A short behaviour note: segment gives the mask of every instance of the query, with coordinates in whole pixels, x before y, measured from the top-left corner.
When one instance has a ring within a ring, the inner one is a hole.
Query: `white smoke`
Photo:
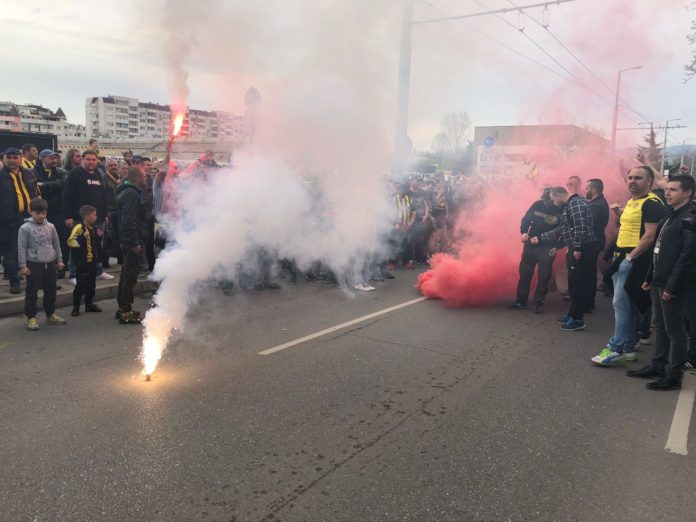
[[[391,145],[386,137],[391,133],[396,73],[395,51],[399,41],[392,29],[398,27],[400,10],[389,2],[277,2],[215,1],[191,2],[165,1],[162,14],[166,63],[173,82],[174,99],[195,84],[195,70],[217,77],[213,95],[230,103],[229,107],[216,107],[238,113],[244,91],[252,84],[260,90],[262,102],[258,110],[253,148],[235,152],[233,168],[211,171],[206,182],[182,180],[178,189],[182,220],[168,225],[172,244],[158,257],[154,277],[162,282],[155,298],[157,307],[147,313],[143,356],[148,374],[154,367],[173,330],[184,331],[188,309],[198,301],[200,282],[212,279],[238,280],[240,263],[246,267],[253,262],[248,255],[260,246],[278,259],[289,258],[305,269],[318,260],[340,276],[356,271],[375,253],[386,251],[385,240],[391,226],[391,204],[385,191]],[[320,204],[311,197],[305,180],[316,177],[322,196]]]

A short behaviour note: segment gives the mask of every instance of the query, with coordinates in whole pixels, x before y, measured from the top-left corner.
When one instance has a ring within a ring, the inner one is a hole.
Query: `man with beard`
[[[25,143],[22,147],[22,161],[21,165],[23,169],[28,170],[32,170],[35,168],[38,155],[38,149],[34,144],[30,143]]]
[[[545,188],[542,197],[531,205],[521,220],[521,238],[524,245],[519,268],[519,278],[516,301],[507,308],[512,309],[527,309],[531,282],[536,266],[538,279],[533,300],[533,307],[534,313],[542,313],[544,301],[548,291],[548,285],[553,273],[552,267],[555,257],[556,249],[553,245],[531,244],[528,238],[537,236],[554,229],[558,226],[561,209],[554,205],[550,197],[550,188]]]
[[[97,211],[96,235],[101,239],[103,234],[106,208],[105,201],[104,183],[100,174],[97,169],[98,159],[96,151],[86,150],[83,154],[83,166],[70,171],[65,180],[64,191],[64,203],[63,207],[66,215],[65,226],[72,230],[75,224],[81,220],[80,207],[87,205],[95,207]],[[100,261],[97,266],[97,278],[112,280],[113,276],[104,271]],[[76,284],[75,266],[71,259],[70,266],[70,284]]]
[[[614,287],[613,305],[615,314],[615,329],[605,348],[596,356],[591,359],[593,363],[600,366],[607,366],[624,361],[636,361],[635,348],[640,317],[650,305],[650,295],[640,288],[650,264],[650,254],[656,235],[657,225],[666,213],[660,198],[650,192],[654,181],[654,171],[646,166],[636,166],[629,171],[627,177],[629,191],[632,197],[620,213],[620,226],[616,243],[612,268],[612,279]]]
[[[558,227],[530,239],[531,244],[540,244],[544,243],[559,247],[565,244],[569,247],[566,259],[570,289],[571,306],[560,329],[567,331],[577,331],[585,328],[584,315],[589,297],[588,287],[591,276],[591,271],[596,268],[596,241],[591,211],[586,200],[578,194],[569,194],[567,190],[562,187],[551,187],[550,196],[555,206],[563,208]]]
[[[63,209],[63,196],[65,180],[67,174],[59,165],[58,154],[51,149],[45,149],[40,152],[38,161],[35,167],[34,172],[38,187],[42,197],[48,203],[47,221],[53,224],[58,234],[63,261],[69,258],[69,249],[67,244],[68,234],[68,229],[64,226],[65,216]],[[59,277],[64,277],[65,270],[59,270]]]
[[[609,219],[609,206],[603,194],[604,185],[601,179],[589,179],[585,187],[586,197],[593,217],[594,233],[597,240],[597,249],[594,264],[595,268],[592,273],[591,281],[590,298],[586,312],[592,312],[595,308],[595,300],[597,288],[597,261],[600,253],[604,251],[606,244],[605,230]]]

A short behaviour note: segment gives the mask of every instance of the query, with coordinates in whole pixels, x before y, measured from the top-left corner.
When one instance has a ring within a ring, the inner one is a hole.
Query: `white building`
[[[112,141],[165,141],[169,135],[172,116],[170,106],[153,103],[145,103],[133,98],[110,96],[104,97],[91,97],[86,99],[86,123],[88,137]],[[221,111],[202,111],[188,108],[180,135],[180,140],[202,142],[243,142],[246,135],[246,125],[244,117]]]
[[[59,139],[74,139],[84,138],[86,134],[84,126],[69,123],[62,109],[58,108],[55,112],[42,106],[33,104],[21,105],[10,102],[0,102],[0,129],[18,131],[48,133],[57,135]]]

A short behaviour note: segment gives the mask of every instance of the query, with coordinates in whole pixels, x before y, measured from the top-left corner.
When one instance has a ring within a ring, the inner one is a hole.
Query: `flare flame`
[[[178,113],[175,117],[173,123],[173,131],[172,136],[175,137],[179,134],[182,128],[184,120],[184,116],[182,113]]]

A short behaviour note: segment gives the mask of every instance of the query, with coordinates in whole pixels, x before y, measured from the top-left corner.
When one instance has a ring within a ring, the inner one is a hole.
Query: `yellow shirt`
[[[658,196],[650,192],[647,196],[637,199],[632,199],[628,201],[620,219],[620,226],[618,234],[616,246],[619,248],[635,248],[640,241],[643,222],[643,205],[649,200],[657,201],[660,205],[664,205]]]

